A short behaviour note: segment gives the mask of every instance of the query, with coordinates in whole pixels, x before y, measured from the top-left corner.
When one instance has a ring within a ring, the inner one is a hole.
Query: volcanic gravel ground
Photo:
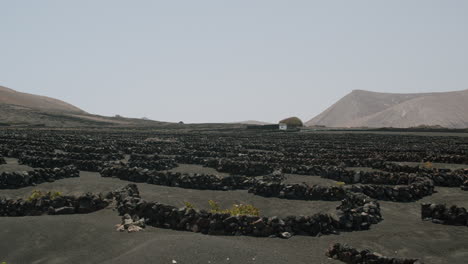
[[[468,256],[468,228],[440,225],[421,221],[419,211],[419,203],[406,203],[380,202],[384,220],[367,231],[353,232],[317,237],[295,236],[288,240],[273,238],[211,236],[195,233],[148,227],[141,233],[119,233],[114,230],[114,225],[120,222],[120,218],[114,210],[108,209],[84,215],[18,217],[0,217],[0,241],[1,257],[8,263],[172,263],[172,259],[180,263],[338,263],[324,256],[324,250],[333,242],[348,243],[359,248],[370,248],[387,256],[412,257],[419,257],[427,263],[465,263]],[[321,211],[333,211],[339,202],[303,201],[295,201],[260,197],[249,194],[245,191],[204,191],[161,186],[138,183],[143,199],[181,206],[184,201],[190,201],[197,207],[202,208],[207,206],[207,201],[211,199],[218,201],[223,206],[241,202],[250,203],[260,208],[262,214],[284,216],[291,214],[311,214]],[[1,190],[0,194],[12,197],[25,197],[33,190],[58,190],[65,193],[76,194],[88,191],[94,192],[111,191],[128,183],[114,178],[101,178],[98,173],[81,172],[80,178],[72,178],[14,190]],[[438,193],[420,200],[420,202],[445,202],[467,207],[468,194],[458,189],[450,188],[437,188]]]
[[[5,261],[9,264],[52,263],[166,263],[170,264],[201,263],[342,263],[325,257],[326,250],[331,243],[347,243],[358,249],[370,249],[390,257],[407,258],[418,258],[427,263],[468,263],[468,227],[443,225],[421,220],[420,203],[439,203],[468,208],[468,191],[462,191],[458,186],[450,188],[436,186],[436,193],[415,202],[403,203],[379,201],[383,220],[366,231],[344,232],[340,234],[315,237],[297,235],[289,239],[236,236],[216,236],[158,228],[149,226],[139,233],[116,232],[115,225],[121,222],[121,218],[112,207],[88,214],[31,216],[23,217],[0,217],[0,262]],[[170,130],[154,133],[150,131],[99,131],[7,130],[1,132],[0,143],[7,164],[0,166],[0,172],[31,171],[31,167],[18,164],[18,160],[5,156],[18,150],[17,157],[32,155],[39,158],[55,153],[84,155],[89,154],[125,154],[124,162],[129,161],[129,154],[157,154],[169,158],[180,152],[187,163],[193,162],[199,165],[181,164],[170,171],[186,173],[212,174],[224,177],[230,174],[216,171],[216,164],[208,168],[201,160],[224,157],[238,165],[252,166],[256,162],[262,164],[288,166],[293,164],[316,165],[312,160],[317,158],[319,166],[339,164],[345,159],[355,171],[379,171],[368,167],[370,163],[355,163],[369,158],[378,161],[400,160],[411,166],[422,165],[426,160],[433,161],[433,167],[455,169],[468,168],[466,156],[467,134],[439,133],[322,132],[298,133],[250,133],[243,131],[214,131],[210,128],[196,133],[176,133]],[[263,216],[311,215],[320,212],[334,214],[340,202],[290,200],[253,195],[246,190],[220,191],[190,189],[137,183],[143,199],[181,207],[188,201],[199,209],[208,209],[208,200],[217,201],[224,209],[236,203],[253,204]],[[77,195],[87,192],[98,193],[112,191],[131,183],[117,178],[102,177],[96,172],[80,171],[80,177],[63,179],[24,188],[0,190],[0,196],[15,198],[28,198],[33,190],[54,191]],[[287,184],[301,183],[337,186],[337,182],[317,176],[285,174]],[[161,141],[147,142],[147,138],[160,136]],[[243,166],[222,171],[242,172]],[[262,175],[261,165],[260,172],[251,175]],[[106,162],[115,161],[107,157]]]

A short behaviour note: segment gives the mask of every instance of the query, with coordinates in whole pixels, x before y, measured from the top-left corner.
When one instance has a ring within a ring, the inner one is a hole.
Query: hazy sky
[[[20,91],[49,96],[64,100],[92,113],[136,117],[146,117],[157,120],[195,122],[226,122],[252,119],[275,122],[282,118],[295,115],[305,122],[354,89],[361,89],[385,92],[426,92],[468,89],[468,1],[390,0],[352,1],[348,0],[296,1],[253,0],[121,1],[114,0],[38,1],[0,0],[0,84]]]

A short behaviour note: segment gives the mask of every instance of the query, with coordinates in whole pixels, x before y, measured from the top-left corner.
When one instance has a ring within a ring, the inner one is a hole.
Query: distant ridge
[[[13,105],[24,107],[31,109],[39,110],[54,111],[66,112],[71,113],[82,114],[86,113],[86,112],[77,107],[57,99],[52,98],[44,96],[35,95],[26,93],[18,92],[12,89],[0,85],[0,104],[4,104]]]
[[[306,122],[306,126],[344,127],[344,128],[355,127],[386,127],[405,128],[421,126],[439,126],[449,128],[468,128],[468,90],[434,93],[417,93],[407,94],[385,93],[374,92],[362,90],[354,90],[317,116]]]
[[[0,86],[0,126],[34,126],[57,127],[110,126],[158,126],[166,123],[146,119],[128,118],[119,116],[111,117],[102,116],[90,114],[79,108],[63,101],[48,97],[19,92],[12,89]]]

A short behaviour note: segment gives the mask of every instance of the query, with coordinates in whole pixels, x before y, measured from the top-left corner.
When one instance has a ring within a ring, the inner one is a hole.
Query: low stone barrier
[[[335,201],[344,199],[346,196],[345,191],[342,187],[332,186],[313,185],[311,186],[304,184],[285,184],[280,182],[262,181],[256,181],[249,190],[249,192],[258,195],[266,197],[275,197],[287,199],[306,200],[318,200]]]
[[[101,154],[118,155],[120,154],[115,154],[119,152],[117,148],[115,146],[111,145],[104,147],[84,145],[67,144],[63,144],[61,147],[64,151],[74,153],[94,153]]]
[[[175,155],[175,160],[177,163],[188,164],[196,164],[200,165],[207,166],[208,163],[212,164],[211,168],[216,166],[218,162],[217,159],[209,157],[200,157],[189,155],[177,155],[176,157]]]
[[[243,235],[263,237],[276,236],[284,238],[288,238],[293,235],[306,235],[315,236],[325,234],[332,234],[342,231],[360,230],[367,229],[373,224],[381,221],[380,210],[378,203],[361,194],[345,199],[337,210],[341,216],[339,220],[329,214],[318,213],[311,216],[289,216],[285,218],[252,216],[248,215],[232,215],[224,213],[213,213],[203,210],[196,210],[192,208],[179,208],[154,202],[148,202],[140,198],[136,184],[130,184],[121,189],[110,193],[105,197],[117,200],[117,208],[121,216],[127,214],[135,218],[146,220],[146,224],[158,227],[196,232],[212,235]],[[359,215],[361,216],[359,220],[355,219]]]
[[[355,183],[370,184],[376,184],[399,185],[412,183],[415,178],[422,177],[431,178],[436,186],[451,187],[459,187],[464,181],[468,180],[468,170],[461,169],[452,171],[447,169],[426,169],[416,170],[413,172],[382,172],[352,171],[346,170],[341,167],[332,166],[330,167],[323,168],[319,175],[323,178],[326,178],[351,184]]]
[[[80,160],[113,161],[120,160],[124,158],[123,154],[118,152],[110,153],[97,153],[87,152],[83,153],[67,152],[56,152],[57,149],[54,148],[50,149],[38,149],[22,146],[22,147],[10,149],[11,150],[1,149],[0,147],[0,154],[3,153],[3,156],[13,157],[18,159],[24,156],[29,156],[45,158],[50,159],[59,159]]]
[[[315,165],[307,166],[309,165],[295,165],[297,166],[289,165],[285,165],[281,166],[282,173],[295,174],[305,175],[318,176],[322,175],[327,172],[325,172],[325,166]]]
[[[225,158],[203,157],[194,156],[188,155],[179,155],[175,157],[176,162],[187,164],[197,164],[216,169],[217,171],[222,172],[228,173],[236,175],[255,176],[267,175],[274,171],[276,166],[274,166],[270,163],[252,161],[238,160],[234,160]]]
[[[346,192],[346,198],[341,201],[341,205],[337,207],[337,215],[340,228],[344,230],[365,230],[369,228],[372,224],[376,224],[382,220],[382,216],[380,212],[380,206],[378,202],[361,193],[356,193]]]
[[[421,205],[421,216],[422,220],[427,221],[431,221],[438,224],[455,225],[468,226],[468,214],[466,209],[462,207],[458,207],[454,205],[449,207],[444,204],[435,204],[425,203]]]
[[[337,167],[331,167],[324,171],[320,176],[323,178],[331,179],[337,181],[341,181],[350,184],[360,183],[365,184],[385,184],[392,185],[403,184],[407,184],[413,179],[417,177],[415,174],[386,172],[378,172],[356,171],[350,171],[343,168]]]
[[[465,191],[468,191],[468,180],[467,180],[461,185],[461,189]]]
[[[129,168],[130,167],[136,167],[149,169],[161,171],[159,170],[168,170],[174,168],[178,166],[174,159],[168,159],[150,160],[152,161],[146,160],[134,160],[130,159],[128,163]]]
[[[343,165],[337,166],[307,165],[258,162],[253,162],[224,159],[177,156],[176,160],[183,163],[198,164],[205,166],[214,168],[221,172],[250,176],[257,176],[270,174],[276,169],[280,169],[284,173],[319,176],[325,178],[352,184],[358,183],[367,184],[406,185],[412,182],[414,178],[423,177],[431,178],[436,186],[451,187],[459,187],[464,181],[468,180],[468,170],[464,169],[454,170],[446,169],[413,167],[405,165],[400,165],[393,163],[373,160],[365,162],[374,167],[387,170],[385,171],[354,171],[346,170]]]
[[[79,172],[76,167],[72,166],[66,166],[61,168],[56,168],[36,169],[32,171],[12,172],[6,172],[0,173],[0,189],[14,189],[29,186],[33,186],[41,183],[48,182],[52,182],[56,180],[61,179],[75,177],[79,177]]]
[[[392,264],[423,264],[418,259],[398,258],[393,258],[382,256],[381,254],[373,252],[367,249],[365,250],[358,250],[352,247],[345,244],[336,243],[331,245],[326,252],[326,256],[335,259],[339,260],[345,263],[354,264]]]
[[[5,164],[6,164],[6,163],[5,159],[1,156],[0,157],[0,165]]]
[[[433,181],[427,178],[421,177],[417,177],[411,184],[407,185],[401,185],[391,186],[370,184],[368,185],[353,185],[344,187],[348,190],[352,192],[363,193],[368,196],[375,199],[381,200],[385,200],[399,202],[408,202],[415,201],[424,197],[431,195],[434,191],[434,186]]]
[[[378,169],[389,172],[405,172],[407,173],[430,172],[434,169],[430,168],[429,168],[417,166],[401,165],[394,162],[389,162],[381,160],[372,160],[367,162],[369,163],[365,166],[367,167],[371,167],[375,169]]]
[[[140,168],[132,168],[124,166],[116,166],[112,167],[106,167],[101,172],[102,177],[115,177],[124,180],[135,182],[145,182],[151,184],[168,186],[204,190],[223,190],[246,189],[251,186],[254,179],[244,176],[236,176],[234,175],[221,178],[215,175],[181,173],[177,172],[159,171],[151,170]]]
[[[79,196],[67,196],[57,195],[53,196],[49,193],[45,195],[35,198],[23,200],[24,199],[14,199],[0,198],[0,216],[37,216],[47,214],[51,215],[70,214],[82,214],[89,213],[108,207],[109,201],[104,199],[102,196],[89,193]]]
[[[237,175],[253,176],[257,176],[266,175],[271,173],[275,170],[269,165],[270,164],[259,162],[235,161],[226,159],[222,159],[217,162],[219,163],[209,166],[214,168],[220,172],[224,172]]]
[[[45,158],[37,156],[21,156],[18,163],[27,165],[32,167],[45,168],[49,168],[62,167],[70,165],[76,166],[80,170],[91,171],[96,172],[100,171],[101,167],[103,167],[104,163],[103,161],[91,160],[78,160],[74,159],[52,158]]]
[[[446,170],[434,170],[434,172],[429,174],[424,173],[420,175],[425,176],[431,178],[436,186],[449,187],[457,187],[461,186],[464,182],[468,180],[468,170],[466,169],[461,169],[457,170],[452,170],[454,171]]]

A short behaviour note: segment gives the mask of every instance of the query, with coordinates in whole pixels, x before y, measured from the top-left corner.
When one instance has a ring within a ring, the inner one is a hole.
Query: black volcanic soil
[[[5,261],[9,264],[36,263],[166,263],[238,263],[340,263],[326,257],[324,253],[329,244],[336,242],[347,243],[359,248],[369,248],[385,255],[392,256],[420,258],[427,263],[465,263],[468,256],[468,228],[440,225],[421,221],[419,211],[421,202],[439,202],[468,207],[468,192],[464,192],[457,188],[437,188],[438,193],[413,203],[380,202],[384,220],[367,231],[353,232],[317,237],[295,236],[290,239],[245,237],[211,236],[195,233],[148,227],[142,232],[134,233],[120,233],[115,231],[114,225],[121,222],[117,212],[111,209],[105,209],[91,214],[79,215],[22,217],[0,217],[0,261]],[[321,211],[333,211],[339,202],[309,201],[295,201],[255,196],[243,191],[204,191],[152,185],[142,183],[138,185],[143,198],[182,207],[184,201],[189,201],[199,208],[207,208],[209,199],[219,201],[222,206],[226,207],[234,203],[250,203],[260,208],[262,214],[268,216],[276,215],[283,216],[290,214],[311,214]],[[79,178],[71,178],[15,190],[0,190],[0,196],[17,197],[27,197],[32,190],[56,190],[68,194],[76,194],[86,192],[103,192],[113,190],[129,183],[111,178],[102,178],[98,173],[82,172]],[[311,183],[325,183],[326,180],[311,176],[290,175],[287,181],[298,182],[307,180]],[[15,160],[9,159],[9,164],[0,166],[0,172],[4,170],[26,170],[30,168],[14,164]],[[177,170],[204,172],[202,167],[185,166]]]

